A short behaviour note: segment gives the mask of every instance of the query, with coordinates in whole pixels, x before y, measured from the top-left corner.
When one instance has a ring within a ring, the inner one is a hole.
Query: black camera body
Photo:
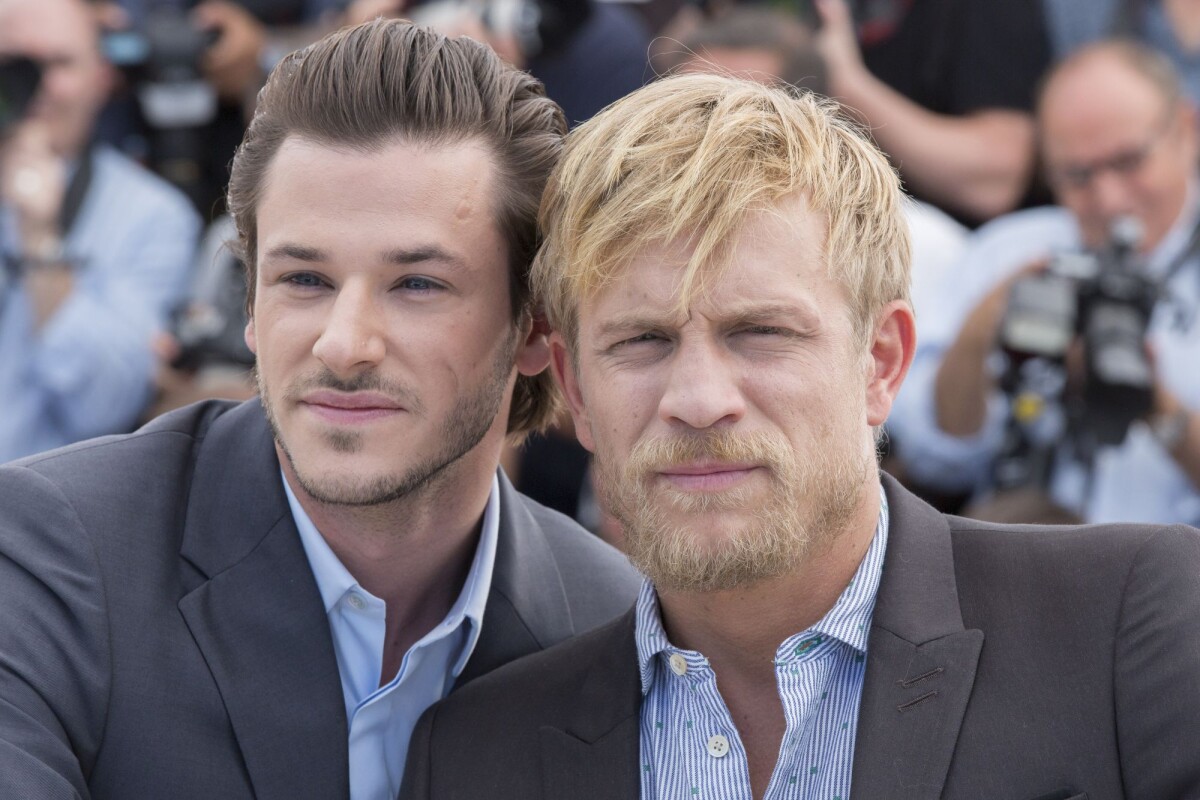
[[[225,245],[218,246],[205,264],[204,284],[195,291],[192,301],[176,311],[172,321],[171,331],[179,346],[179,351],[171,366],[183,370],[196,370],[204,367],[218,365],[247,369],[253,366],[256,358],[244,341],[244,332],[247,322],[247,282],[242,262]],[[233,226],[226,216],[213,225],[218,237]]]
[[[1084,351],[1084,381],[1081,395],[1068,400],[1068,417],[1076,434],[1090,439],[1093,445],[1116,445],[1123,441],[1132,422],[1148,415],[1153,403],[1153,369],[1145,344],[1147,329],[1161,289],[1147,274],[1143,260],[1136,251],[1141,226],[1131,218],[1120,218],[1114,223],[1108,243],[1097,251],[1064,255],[1053,260],[1044,272],[1015,281],[999,333],[999,346],[1009,359],[1010,373],[1032,358],[1063,364],[1074,338],[1081,337]]]
[[[0,136],[4,135],[22,118],[33,99],[40,83],[42,71],[41,66],[35,61],[26,57],[0,57]]]
[[[217,32],[198,29],[182,9],[161,8],[155,10],[139,28],[105,33],[102,39],[102,48],[107,58],[125,74],[133,92],[147,134],[148,166],[182,191],[200,205],[203,198],[202,165],[208,157],[203,132],[217,117],[219,105],[215,89],[205,81],[200,68],[203,55],[216,39]]]

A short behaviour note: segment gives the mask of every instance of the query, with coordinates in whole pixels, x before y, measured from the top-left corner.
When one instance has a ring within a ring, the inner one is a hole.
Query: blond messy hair
[[[623,98],[569,134],[563,157],[549,179],[539,212],[544,241],[532,267],[532,284],[550,323],[575,351],[580,303],[592,299],[628,266],[631,258],[651,244],[685,240],[695,248],[681,276],[679,299],[681,311],[729,264],[728,244],[751,212],[768,211],[785,196],[802,190],[810,209],[826,217],[826,267],[846,288],[856,338],[863,347],[874,331],[876,313],[888,302],[909,297],[910,245],[898,176],[887,160],[859,129],[839,113],[836,103],[810,93],[715,75],[680,75],[662,79]]]

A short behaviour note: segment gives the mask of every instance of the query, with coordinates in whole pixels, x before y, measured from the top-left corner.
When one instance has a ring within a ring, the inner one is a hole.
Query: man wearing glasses
[[[975,492],[978,498],[1005,478],[995,467],[1013,452],[1015,418],[1026,426],[1021,435],[1040,436],[1040,464],[1012,463],[1030,472],[1053,505],[1033,515],[1076,516],[1092,521],[1200,522],[1200,381],[1200,327],[1192,322],[1200,302],[1200,206],[1196,178],[1197,140],[1194,111],[1181,93],[1177,76],[1163,57],[1137,44],[1114,41],[1092,45],[1061,64],[1049,75],[1041,91],[1037,112],[1043,169],[1059,205],[1010,214],[980,229],[966,252],[956,285],[946,287],[946,296],[917,355],[910,380],[893,415],[902,444],[900,455],[913,478],[940,490]],[[1073,432],[1087,419],[1081,385],[1088,370],[1079,337],[1065,349],[1058,408],[1041,409],[1039,402],[1056,392],[1024,393],[1003,386],[995,355],[1011,318],[1013,286],[1067,254],[1108,248],[1123,226],[1136,252],[1130,260],[1156,290],[1145,335],[1149,402],[1119,443],[1085,449]],[[1028,502],[1009,510],[992,508],[993,517],[1010,519],[1031,513]]]

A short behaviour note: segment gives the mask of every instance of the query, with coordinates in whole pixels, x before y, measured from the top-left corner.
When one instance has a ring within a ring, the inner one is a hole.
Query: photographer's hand
[[[1045,269],[1049,261],[1043,259],[1027,265],[991,289],[967,317],[954,342],[946,352],[938,371],[935,384],[935,405],[938,428],[951,435],[961,437],[973,436],[982,429],[986,416],[988,397],[994,387],[994,379],[987,367],[988,358],[995,348],[1000,326],[1006,311],[1013,284],[1023,278]]]
[[[67,167],[63,160],[52,151],[48,132],[43,124],[34,119],[21,124],[5,143],[0,164],[0,188],[4,201],[14,212],[21,244],[23,281],[33,309],[35,329],[41,329],[74,288],[73,276],[64,259],[59,218],[67,183]]]
[[[205,76],[223,100],[234,103],[247,102],[257,90],[263,78],[261,59],[267,40],[265,27],[244,8],[226,0],[206,0],[194,9],[194,20],[201,29],[218,31],[218,37],[203,57],[202,67]]]
[[[1146,349],[1155,373],[1154,382],[1154,399],[1152,409],[1146,421],[1159,444],[1171,457],[1189,478],[1194,487],[1200,490],[1200,425],[1194,412],[1161,382],[1154,348],[1148,344]]]

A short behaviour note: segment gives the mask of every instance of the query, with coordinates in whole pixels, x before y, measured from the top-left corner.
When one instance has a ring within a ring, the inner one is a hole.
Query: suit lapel
[[[211,427],[196,464],[184,534],[183,556],[209,579],[179,601],[180,609],[221,693],[257,798],[311,797],[348,798],[347,726],[341,683],[324,607],[283,492],[273,441],[259,405],[254,401],[225,414]]]
[[[499,472],[500,514],[497,550],[491,588],[485,608],[482,629],[474,651],[457,682],[456,687],[524,655],[539,651],[576,633],[559,571],[542,528],[504,474]]]
[[[577,703],[568,714],[566,725],[542,727],[540,737],[544,798],[572,798],[576,800],[626,800],[640,796],[640,710],[642,697],[634,638],[635,614],[631,611],[600,631],[603,641],[594,651],[600,654],[585,676]]]
[[[891,518],[887,553],[868,643],[867,667],[855,746],[852,791],[855,798],[889,797],[898,800],[929,800],[940,797],[970,695],[984,638],[981,631],[964,629],[958,602],[949,527],[944,517],[884,476]]]

